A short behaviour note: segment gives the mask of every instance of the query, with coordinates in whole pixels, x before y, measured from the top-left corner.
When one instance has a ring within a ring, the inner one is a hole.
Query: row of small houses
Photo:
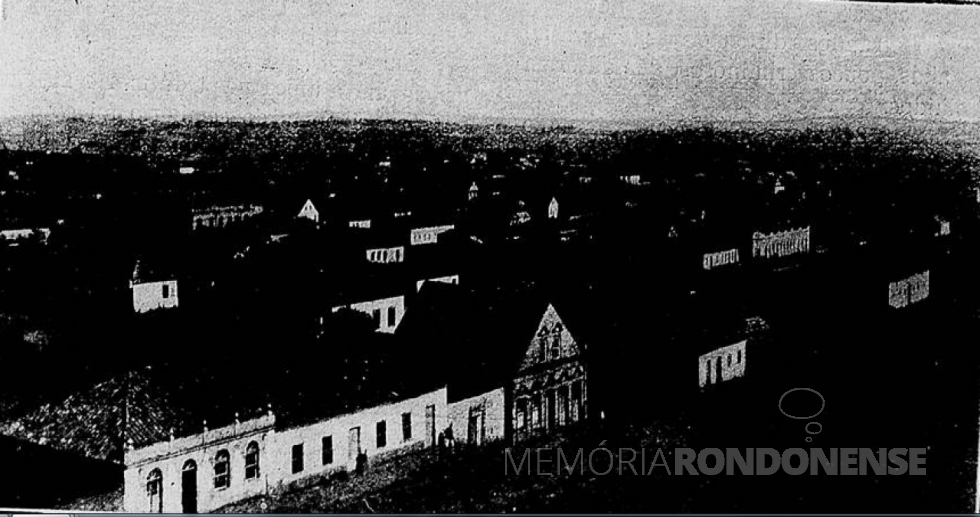
[[[438,244],[448,235],[457,233],[456,223],[430,225],[414,227],[406,225],[403,236],[388,229],[384,231],[373,231],[371,219],[351,219],[346,227],[355,232],[363,230],[362,239],[354,244],[363,254],[362,264],[388,265],[405,263],[410,249]],[[174,308],[179,305],[178,282],[176,275],[163,269],[148,274],[146,264],[138,264],[131,282],[134,312],[141,313],[162,309]],[[351,308],[371,315],[379,321],[379,326],[388,330],[393,330],[404,311],[404,295],[399,294],[378,299],[350,300],[350,304],[333,307],[334,312],[342,308]],[[424,266],[415,280],[417,291],[425,281],[459,283],[459,273],[443,267],[439,272]],[[295,216],[299,220],[307,221],[318,227],[324,224],[319,210],[312,200],[307,200]],[[220,209],[220,215],[234,217],[228,221],[244,221],[249,214],[256,215],[262,213],[262,209],[250,206],[242,208],[246,212]],[[556,218],[558,207],[556,199],[552,199],[547,211],[549,218]],[[270,242],[279,242],[289,234],[278,234],[270,237]],[[216,223],[210,219],[202,219],[202,225],[206,227]],[[380,238],[369,239],[372,234]],[[386,315],[382,319],[380,313]]]
[[[747,245],[703,253],[700,267],[706,271],[735,268],[745,261],[744,253],[749,250],[752,259],[762,262],[809,254],[812,250],[811,227],[805,226],[766,233],[756,232],[746,240]],[[178,306],[178,279],[144,274],[138,264],[131,284],[134,310],[139,313]],[[357,300],[331,308],[333,312],[346,308],[362,312],[374,318],[380,331],[394,332],[405,312],[405,293],[391,293],[391,296]],[[405,259],[406,245],[385,247],[368,247],[364,249],[365,263],[384,264],[404,263]],[[438,243],[440,235],[454,231],[453,224],[411,229],[409,236],[409,247]],[[416,292],[427,281],[457,284],[460,279],[458,272],[444,270],[430,277],[420,277],[416,279]],[[936,236],[945,237],[951,234],[949,222],[940,220]],[[309,201],[300,213],[299,217],[316,217],[309,214],[314,209]]]
[[[45,406],[29,416],[0,425],[2,434],[123,464],[123,511],[183,513],[207,511],[257,495],[272,495],[297,482],[372,465],[399,455],[437,446],[445,441],[476,446],[502,440],[514,443],[585,420],[589,413],[585,345],[559,315],[555,305],[537,291],[529,290],[486,296],[448,284],[425,285],[419,308],[394,337],[402,345],[420,350],[418,363],[405,365],[404,380],[398,390],[384,390],[383,398],[351,395],[332,402],[339,409],[323,412],[316,418],[279,415],[270,406],[265,413],[209,430],[206,422],[195,432],[175,433],[171,416],[180,408],[165,407],[163,396],[151,396],[151,387],[96,386],[99,396],[75,396],[61,406]],[[126,400],[123,409],[107,407],[120,395],[145,394],[147,400]],[[84,414],[122,410],[126,418],[114,419]],[[392,379],[367,379],[383,387]],[[110,453],[121,443],[121,458]],[[98,429],[121,422],[122,428]]]
[[[450,281],[421,284],[417,305],[408,314],[395,298],[393,319],[384,303],[351,308],[374,314],[381,330],[409,345],[426,348],[425,360],[405,366],[410,377],[433,380],[389,393],[383,400],[354,401],[346,409],[299,421],[272,411],[225,426],[176,435],[160,421],[142,426],[138,434],[127,429],[114,437],[123,444],[123,510],[133,512],[205,512],[256,495],[272,495],[291,485],[386,460],[395,456],[439,445],[442,437],[453,436],[456,442],[477,445],[500,440],[513,443],[581,421],[589,415],[585,338],[569,329],[590,327],[588,312],[555,302],[534,292],[480,294]],[[745,338],[700,355],[698,381],[702,389],[748,376],[747,357],[753,341]],[[752,236],[752,256],[763,261],[810,253],[810,229],[806,227]],[[5,434],[61,448],[78,447],[86,433],[59,434],[55,428],[72,427],[62,422],[41,425],[45,418],[30,416],[0,427]],[[930,297],[930,270],[926,269],[888,283],[888,305],[897,310],[922,303]],[[704,269],[739,263],[735,253],[705,254]],[[140,427],[139,419],[126,411],[131,426]],[[693,356],[689,380],[693,388]]]
[[[158,422],[155,429],[127,410],[131,426],[139,427],[139,433],[124,431],[117,438],[127,440],[121,462],[124,468],[122,510],[132,512],[186,513],[211,510],[255,496],[274,495],[296,484],[376,465],[394,457],[436,447],[451,436],[456,443],[478,446],[494,442],[515,443],[583,421],[589,414],[589,381],[585,341],[575,329],[590,327],[583,309],[548,302],[534,291],[515,293],[490,302],[457,285],[431,284],[424,286],[418,307],[395,334],[407,346],[426,347],[426,359],[405,366],[406,374],[420,381],[363,404],[347,399],[348,409],[300,421],[273,411],[209,430],[205,421],[199,432],[167,436],[166,427]],[[748,376],[747,357],[753,338],[746,338],[699,355],[698,386],[703,390]],[[38,429],[30,417],[0,427],[7,434],[56,447],[78,447],[78,437],[63,420],[48,425],[68,428],[60,437],[57,431]],[[888,284],[888,305],[897,310],[929,299],[930,272],[926,270]],[[559,317],[558,306],[566,307],[573,318]],[[693,356],[689,375],[680,372],[679,378],[689,377],[693,389]]]

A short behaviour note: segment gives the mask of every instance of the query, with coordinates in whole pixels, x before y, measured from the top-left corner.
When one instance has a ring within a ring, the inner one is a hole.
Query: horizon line
[[[11,121],[57,119],[178,121],[195,122],[246,122],[265,123],[288,122],[381,122],[418,123],[442,125],[477,126],[499,125],[517,127],[569,127],[577,129],[588,129],[612,127],[641,130],[675,126],[750,125],[772,124],[777,125],[816,122],[822,125],[831,122],[888,122],[902,124],[934,124],[939,125],[980,124],[980,118],[940,118],[850,114],[791,117],[757,118],[708,118],[704,117],[613,119],[582,119],[570,118],[489,116],[452,119],[427,116],[400,115],[380,116],[339,115],[315,112],[299,112],[264,115],[224,115],[215,113],[195,112],[180,114],[135,114],[90,112],[92,113],[49,113],[0,115],[0,123]]]

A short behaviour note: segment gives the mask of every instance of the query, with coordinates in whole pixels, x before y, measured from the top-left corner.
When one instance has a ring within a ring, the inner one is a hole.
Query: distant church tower
[[[548,207],[548,219],[558,219],[558,204],[557,199],[553,197]]]
[[[312,200],[308,199],[301,210],[297,217],[309,219],[315,223],[319,223],[319,213],[315,206],[313,205]]]

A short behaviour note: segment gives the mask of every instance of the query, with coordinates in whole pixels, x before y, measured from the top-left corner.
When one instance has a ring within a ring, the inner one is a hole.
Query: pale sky
[[[0,115],[67,114],[266,116],[302,112],[348,117],[416,117],[454,121],[490,117],[544,120],[762,120],[832,115],[868,115],[923,119],[980,120],[980,7],[862,3],[806,0],[80,0],[3,0],[4,17],[0,24]]]

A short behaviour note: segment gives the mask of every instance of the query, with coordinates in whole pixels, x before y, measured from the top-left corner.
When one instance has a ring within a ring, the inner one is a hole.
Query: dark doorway
[[[182,481],[181,485],[182,493],[182,512],[186,514],[192,514],[197,513],[197,470],[196,463],[192,460],[188,460],[184,465],[182,471]]]

